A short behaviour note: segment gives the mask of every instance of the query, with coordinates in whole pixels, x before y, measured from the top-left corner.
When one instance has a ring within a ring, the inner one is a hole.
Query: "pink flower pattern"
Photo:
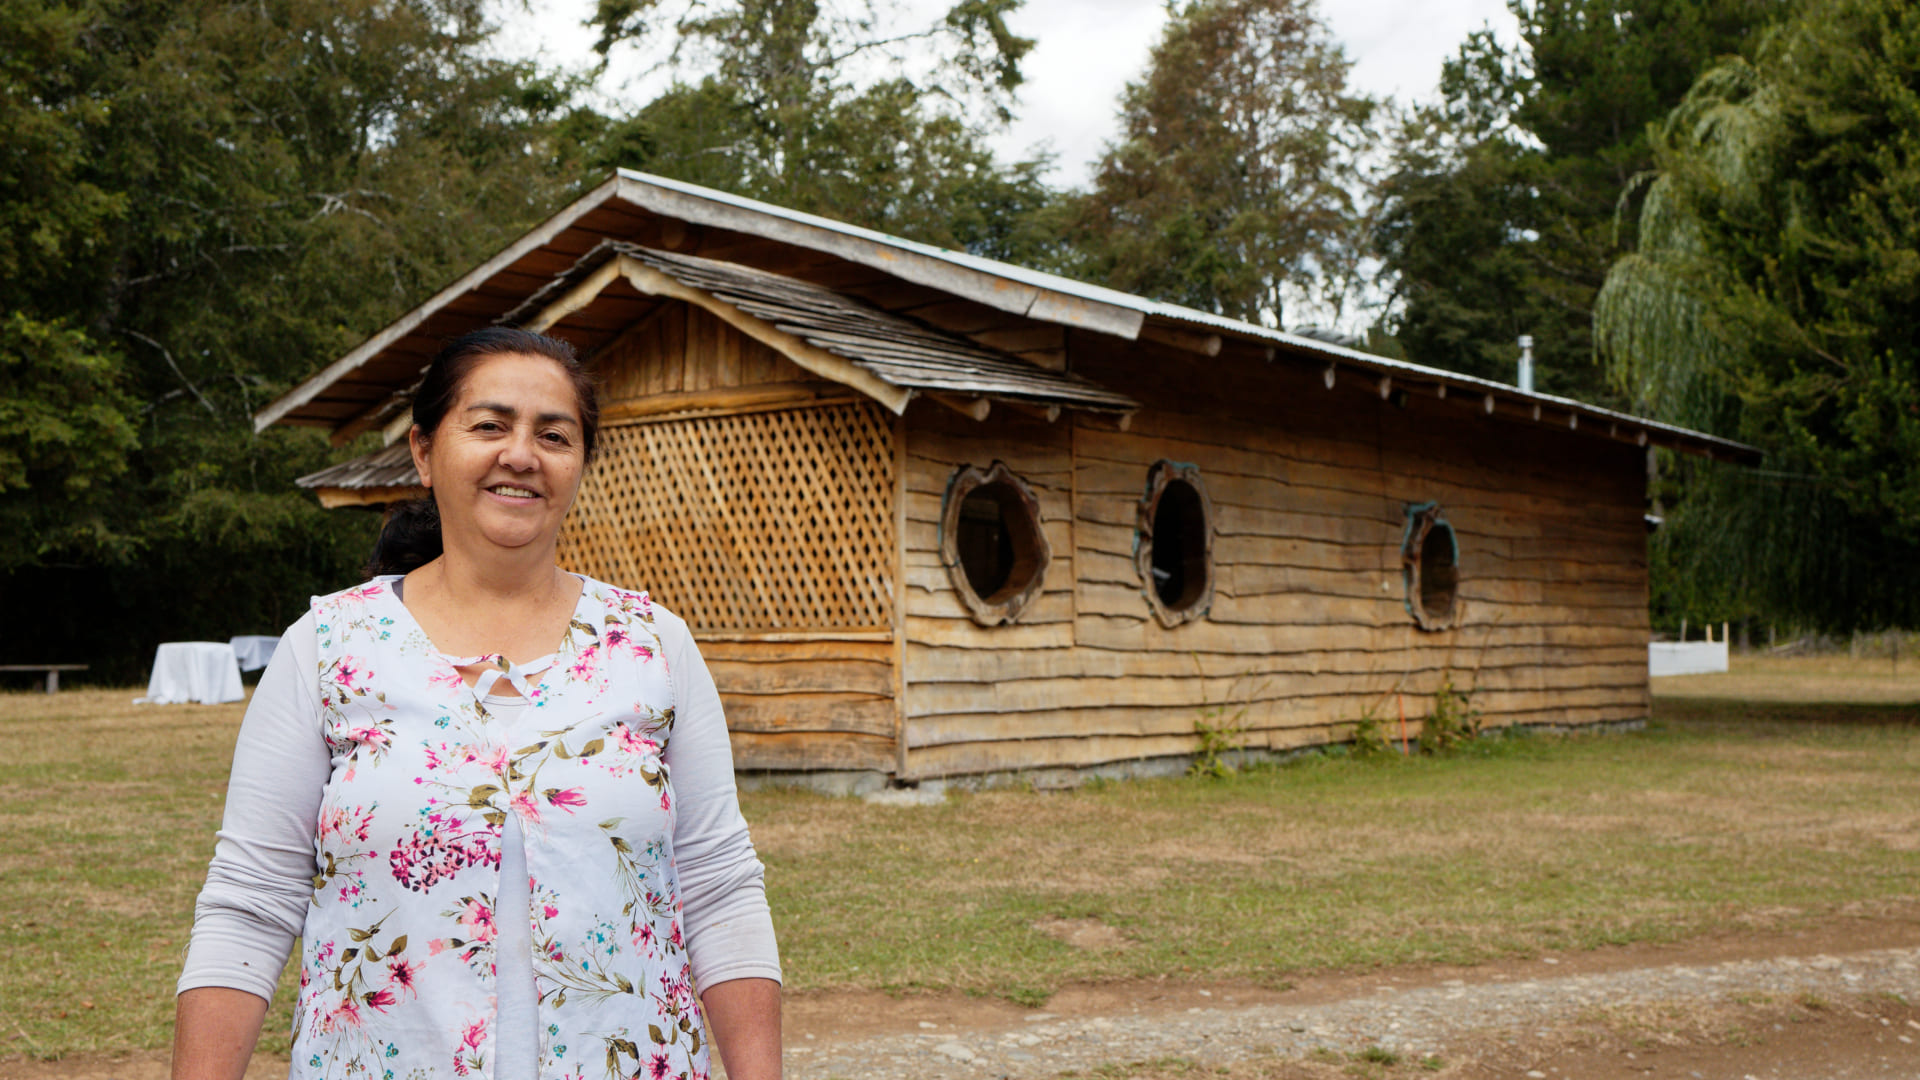
[[[321,729],[335,768],[315,830],[315,897],[304,934],[293,1053],[295,1080],[488,1075],[494,1050],[489,1013],[434,1036],[417,1009],[491,999],[499,930],[495,902],[506,814],[521,819],[533,881],[533,959],[545,1038],[541,1074],[582,1080],[604,1056],[625,1080],[708,1080],[707,1048],[682,936],[671,844],[672,797],[665,759],[673,725],[672,692],[647,596],[586,581],[572,625],[550,664],[526,666],[531,708],[508,724],[486,712],[469,689],[461,666],[500,658],[451,659],[436,650],[393,593],[387,578],[314,601],[320,644]]]

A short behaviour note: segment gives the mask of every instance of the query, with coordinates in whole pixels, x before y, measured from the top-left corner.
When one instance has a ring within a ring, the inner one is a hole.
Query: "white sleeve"
[[[664,754],[677,807],[673,841],[687,947],[696,985],[703,988],[737,978],[781,979],[777,946],[764,888],[764,872],[738,804],[728,735],[718,692],[683,620],[656,606],[655,619],[674,692],[676,718]]]
[[[197,899],[191,938],[177,992],[210,985],[244,990],[271,1001],[294,940],[302,930],[316,870],[314,839],[318,810],[330,772],[330,757],[318,724],[318,643],[311,611],[287,630],[254,692],[237,739],[222,823],[205,883]]]

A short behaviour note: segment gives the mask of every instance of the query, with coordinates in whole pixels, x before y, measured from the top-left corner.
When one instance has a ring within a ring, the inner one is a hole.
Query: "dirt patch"
[[[1573,984],[1650,972],[1701,971],[1784,957],[1804,957],[1807,971],[1832,971],[1843,956],[1920,947],[1920,906],[1832,919],[1792,931],[1744,928],[1673,944],[1641,944],[1464,966],[1421,965],[1304,975],[1273,986],[1242,980],[1141,979],[1068,987],[1039,1007],[958,994],[891,995],[870,991],[791,994],[785,1001],[785,1036],[790,1076],[874,1077],[902,1075],[987,1075],[957,1057],[934,1059],[926,1069],[902,1068],[891,1059],[872,1054],[871,1069],[822,1070],[835,1048],[906,1043],[931,1047],[1002,1046],[1023,1054],[1021,1040],[1056,1031],[1082,1056],[1042,1076],[1114,1064],[1105,1075],[1153,1080],[1206,1073],[1181,1054],[1129,1054],[1120,1034],[1266,1007],[1271,1016],[1307,1016],[1317,1009],[1359,1004],[1366,1012],[1384,1011],[1418,994],[1496,992],[1524,1001],[1530,984]],[[1920,1002],[1868,991],[1853,995],[1742,989],[1738,980],[1707,974],[1700,994],[1661,997],[1651,1004],[1569,1004],[1516,1031],[1459,1033],[1443,1045],[1363,1057],[1365,1047],[1330,1048],[1315,1054],[1261,1056],[1261,1042],[1222,1030],[1216,1046],[1238,1039],[1231,1075],[1270,1080],[1318,1077],[1524,1077],[1535,1071],[1550,1079],[1663,1076],[1779,1080],[1920,1075]],[[164,1080],[168,1054],[80,1055],[40,1062],[22,1053],[18,1034],[0,1031],[0,1080]],[[250,1065],[246,1080],[276,1080],[288,1070],[285,1057],[261,1054]],[[1058,932],[1105,936],[1098,920],[1050,920]],[[1419,1063],[1433,1056],[1442,1063],[1438,1071]]]
[[[1898,1078],[1906,1080],[1920,1074],[1920,1007],[1882,997],[1827,1003],[1811,1008],[1801,1003],[1668,1007],[1648,1015],[1609,1017],[1605,1022],[1574,1025],[1533,1046],[1506,1045],[1492,1040],[1459,1051],[1473,1060],[1449,1074],[1467,1080],[1536,1076],[1590,1080],[1635,1080],[1659,1076],[1718,1078]]]
[[[1035,930],[1075,948],[1091,950],[1107,950],[1127,947],[1129,941],[1119,930],[1093,918],[1047,918],[1032,924]]]

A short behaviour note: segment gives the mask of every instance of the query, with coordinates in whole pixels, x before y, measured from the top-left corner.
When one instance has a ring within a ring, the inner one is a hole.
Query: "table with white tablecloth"
[[[234,647],[228,642],[174,642],[158,645],[146,695],[136,703],[170,704],[187,702],[217,704],[243,700],[245,695]]]
[[[231,638],[229,643],[233,648],[242,673],[263,669],[268,665],[278,645],[280,638],[276,636],[264,635],[239,635]]]

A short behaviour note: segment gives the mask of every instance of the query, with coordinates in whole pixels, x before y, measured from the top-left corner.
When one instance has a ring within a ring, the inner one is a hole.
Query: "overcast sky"
[[[1038,41],[1022,65],[1026,76],[1014,125],[993,141],[1003,158],[1020,158],[1036,145],[1049,144],[1057,156],[1056,184],[1081,184],[1104,141],[1114,136],[1117,99],[1125,82],[1139,73],[1166,20],[1164,0],[1029,0],[1010,21],[1014,31]],[[1441,63],[1470,32],[1488,24],[1509,41],[1517,37],[1517,25],[1502,0],[1321,0],[1321,12],[1353,61],[1352,82],[1356,89],[1381,97],[1421,98],[1435,90]],[[576,67],[590,59],[593,34],[582,26],[594,0],[528,0],[529,13],[507,3],[505,48]],[[643,64],[630,58],[612,71],[603,91],[636,106],[658,91],[657,81],[632,76]],[[910,17],[928,21],[951,4],[951,0],[897,0]]]

